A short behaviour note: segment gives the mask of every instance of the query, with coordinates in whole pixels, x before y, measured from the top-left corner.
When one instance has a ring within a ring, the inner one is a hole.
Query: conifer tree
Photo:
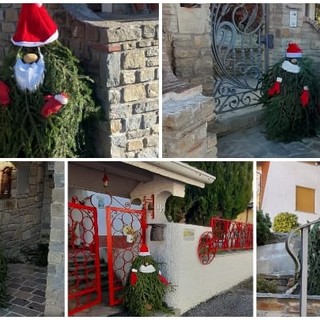
[[[302,56],[302,50],[295,44],[289,44],[286,56],[268,70],[263,76],[261,80],[261,97],[259,101],[265,108],[265,117],[266,137],[271,140],[286,142],[296,141],[316,135],[319,127],[319,78],[317,74],[312,59]]]
[[[186,193],[184,199],[178,199],[174,197],[169,198],[166,204],[166,217],[172,217],[174,221],[177,221],[176,217],[178,212],[184,212],[187,223],[203,225],[207,225],[211,217],[216,216],[227,219],[235,219],[237,215],[245,210],[250,202],[252,195],[253,166],[251,162],[188,162],[188,164],[215,176],[216,180],[211,184],[207,185],[204,189],[188,185],[186,188]]]
[[[63,45],[57,40],[58,34],[57,27],[42,4],[22,4],[17,30],[12,39],[13,44],[4,60],[0,75],[0,157],[62,157],[93,156],[93,143],[88,136],[90,132],[86,126],[91,125],[98,112],[92,93],[92,80],[84,75],[79,65],[79,61],[68,48]]]
[[[142,244],[140,250],[139,254],[133,261],[125,290],[124,301],[123,305],[130,315],[135,316],[147,316],[154,315],[156,311],[161,311],[165,313],[171,313],[172,311],[166,304],[164,301],[164,297],[167,290],[172,288],[166,278],[161,274],[158,263],[152,257],[146,244]]]
[[[312,226],[310,233],[309,239],[308,254],[308,263],[309,267],[308,278],[308,294],[313,295],[320,295],[320,223],[316,223],[316,224]]]

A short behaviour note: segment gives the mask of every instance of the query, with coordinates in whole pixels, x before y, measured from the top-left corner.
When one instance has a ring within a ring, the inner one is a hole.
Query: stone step
[[[258,106],[250,107],[217,115],[215,119],[209,122],[208,127],[208,131],[216,133],[220,137],[228,134],[246,129],[255,126],[263,121],[264,113],[262,106]]]

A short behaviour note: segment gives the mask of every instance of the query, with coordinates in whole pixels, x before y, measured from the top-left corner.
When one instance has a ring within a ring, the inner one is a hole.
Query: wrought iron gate
[[[266,10],[268,4],[240,4],[230,3],[228,4],[211,4],[211,10],[212,32],[212,48],[214,59],[214,76],[215,80],[214,93],[217,113],[223,113],[251,106],[257,105],[259,96],[258,81],[261,75],[268,66],[268,48],[272,48],[273,44],[273,39],[272,35],[267,35],[268,29]]]
[[[69,203],[68,206],[68,289],[69,317],[80,311],[91,307],[101,302],[100,260],[99,255],[99,244],[97,220],[97,212],[96,208],[81,205],[77,203]]]
[[[108,258],[109,295],[109,305],[113,306],[121,303],[122,299],[121,290],[124,288],[131,266],[133,260],[138,254],[141,242],[145,239],[146,225],[146,210],[137,210],[126,208],[106,207],[107,223],[107,236]]]

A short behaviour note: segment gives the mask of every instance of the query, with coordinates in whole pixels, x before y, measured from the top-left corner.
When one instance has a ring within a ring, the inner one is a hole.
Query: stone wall
[[[303,51],[305,56],[308,56],[315,60],[316,67],[320,69],[320,33],[316,29],[312,27],[312,22],[305,17],[305,8],[306,4],[302,3],[289,4],[287,3],[275,3],[269,5],[269,33],[274,34],[274,49],[269,49],[270,65],[272,65],[280,60],[284,56],[288,43],[295,42],[299,44]],[[297,10],[297,27],[290,27],[289,20],[291,10]]]
[[[99,157],[124,157],[128,158],[139,157],[158,157],[159,137],[159,119],[158,90],[159,86],[158,31],[158,17],[153,16],[140,20],[133,16],[123,16],[116,20],[111,13],[99,16],[90,10],[83,4],[48,4],[47,8],[58,26],[59,32],[59,40],[69,47],[80,60],[86,71],[95,81],[95,91],[106,116],[104,121],[99,122],[94,143]],[[11,43],[10,39],[15,32],[20,8],[20,4],[0,4],[0,67],[3,63],[3,60]]]
[[[288,295],[274,294],[266,293],[268,294],[257,293],[257,316],[264,317],[282,317],[284,316],[299,317],[300,304],[298,295]],[[308,296],[307,311],[308,316],[313,317],[320,317],[320,296]]]
[[[52,191],[51,216],[51,224],[50,241],[48,258],[47,281],[46,297],[45,316],[64,316],[64,238],[64,180],[65,182],[64,173],[64,162],[54,162],[54,187]]]
[[[0,199],[0,240],[6,255],[10,258],[16,259],[24,261],[26,258],[22,252],[26,249],[36,249],[37,243],[41,241],[42,213],[42,204],[44,192],[44,177],[45,173],[44,164],[39,162],[13,162],[14,168],[12,172],[12,182],[11,197],[8,199]],[[18,187],[20,182],[22,186]]]
[[[189,8],[181,7],[180,4],[167,4],[162,5],[163,23],[163,30],[167,44],[167,51],[172,67],[174,73],[177,77],[189,82],[193,85],[202,85],[204,94],[212,95],[213,85],[213,59],[211,51],[210,18],[209,4],[203,4],[198,8]]]
[[[50,4],[49,8],[60,29],[60,40],[74,51],[76,56],[80,58],[86,70],[95,81],[95,87],[97,95],[106,114],[106,121],[100,124],[97,132],[96,143],[98,155],[102,157],[110,157],[114,158],[121,157],[131,158],[136,157],[158,157],[159,137],[159,116],[158,93],[159,89],[158,28],[158,18],[153,17],[143,21],[129,17],[125,20],[114,20],[112,14],[100,17],[93,13],[84,5],[56,5]]]

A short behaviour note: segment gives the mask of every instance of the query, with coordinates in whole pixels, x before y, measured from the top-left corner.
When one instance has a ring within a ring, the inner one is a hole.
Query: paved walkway
[[[0,309],[0,317],[19,317],[23,316],[30,317],[35,317],[44,316],[45,300],[46,284],[47,272],[46,267],[39,267],[27,264],[8,264],[7,289],[7,293],[9,296],[9,304],[7,309]]]
[[[253,308],[253,279],[251,278],[244,281],[230,289],[198,305],[182,315],[188,317],[253,317],[254,313]]]
[[[306,138],[301,141],[288,143],[283,143],[271,141],[266,139],[264,133],[264,126],[261,124],[251,128],[226,135],[218,138],[218,157],[221,158],[320,158],[320,135],[313,138]]]

